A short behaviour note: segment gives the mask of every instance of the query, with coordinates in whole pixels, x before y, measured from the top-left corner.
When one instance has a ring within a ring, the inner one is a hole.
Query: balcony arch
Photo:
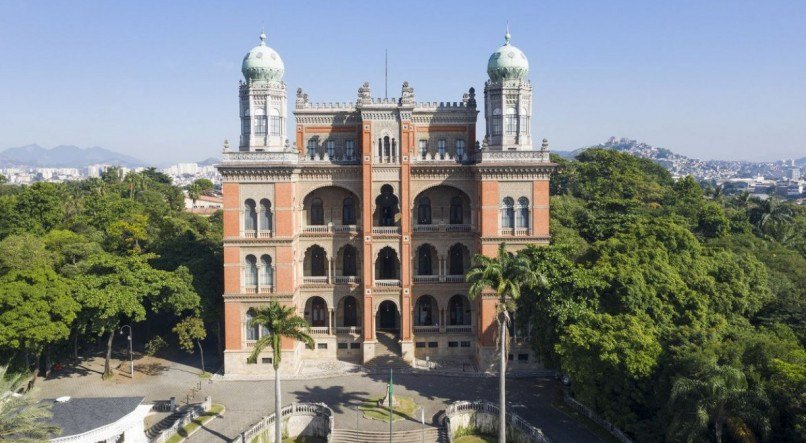
[[[305,304],[304,315],[305,320],[313,327],[325,327],[329,326],[329,313],[327,303],[322,297],[314,296],[307,299]]]
[[[400,263],[397,251],[387,245],[379,251],[376,258],[375,267],[375,280],[400,280]]]
[[[444,185],[438,185],[421,191],[413,201],[413,211],[412,216],[416,226],[439,225],[471,225],[472,212],[471,207],[471,200],[467,192],[454,186]],[[423,229],[428,232],[428,227]]]
[[[327,254],[324,248],[318,245],[312,245],[305,252],[303,266],[303,275],[306,277],[326,277],[327,273]]]
[[[447,320],[449,326],[468,326],[472,324],[472,306],[467,297],[461,294],[456,294],[449,299],[448,306],[448,316]]]
[[[469,268],[471,260],[470,252],[467,246],[460,243],[456,243],[448,250],[448,275],[456,276],[465,274]]]
[[[340,248],[336,255],[336,275],[344,277],[356,277],[360,268],[357,248],[352,245],[348,244]]]
[[[377,224],[377,226],[398,226],[399,220],[399,216],[398,215],[400,211],[398,198],[395,194],[392,186],[388,184],[384,184],[380,190],[380,195],[377,196],[375,202],[376,207],[374,216],[373,218]]]
[[[331,224],[341,226],[355,226],[360,216],[360,201],[357,195],[350,190],[339,186],[324,186],[311,191],[303,198],[303,217],[305,225],[311,227]]]
[[[430,295],[422,295],[416,301],[414,313],[414,326],[434,326],[439,324],[439,312],[436,299]]]
[[[421,276],[427,276],[438,275],[438,265],[439,261],[437,251],[435,247],[428,243],[426,243],[419,246],[416,251],[416,275]]]
[[[358,298],[348,295],[339,300],[337,314],[337,327],[361,327],[361,311]]]

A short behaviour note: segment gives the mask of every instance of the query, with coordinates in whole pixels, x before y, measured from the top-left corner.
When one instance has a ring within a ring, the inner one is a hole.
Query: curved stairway
[[[391,443],[420,443],[424,442],[433,443],[446,443],[447,439],[442,428],[430,426],[426,426],[424,431],[422,430],[393,431]],[[389,443],[389,432],[377,432],[348,429],[335,429],[332,434],[331,443]]]
[[[149,440],[156,438],[162,431],[170,427],[177,420],[183,415],[185,409],[178,408],[176,411],[169,415],[168,415],[158,422],[152,426],[146,431],[146,435]]]

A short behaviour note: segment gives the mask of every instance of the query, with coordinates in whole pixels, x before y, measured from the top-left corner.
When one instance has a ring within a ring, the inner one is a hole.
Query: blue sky
[[[470,85],[483,90],[487,58],[502,42],[507,20],[510,24],[513,41],[529,57],[534,93],[533,134],[550,139],[552,149],[573,149],[601,142],[611,135],[630,137],[696,157],[760,160],[806,156],[806,1],[681,0],[677,1],[415,1],[236,1],[5,1],[0,2],[0,148],[35,143],[48,147],[63,144],[105,147],[153,162],[194,161],[219,154],[223,138],[238,139],[237,92],[242,56],[258,42],[261,26],[265,26],[268,42],[284,59],[290,96],[301,86],[313,101],[353,101],[362,82],[370,80],[374,95],[382,96],[384,48],[389,50],[389,96],[399,96],[401,81],[409,80],[419,101],[458,101]]]

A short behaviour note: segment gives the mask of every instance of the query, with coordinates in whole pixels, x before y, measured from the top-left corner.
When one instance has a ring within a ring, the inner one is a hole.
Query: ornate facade
[[[302,90],[297,88],[294,105],[294,136],[286,138],[287,96],[282,76],[285,68],[278,54],[265,45],[265,38],[243,58],[244,81],[240,85],[241,138],[237,151],[226,146],[219,169],[223,177],[224,217],[226,374],[270,374],[271,351],[251,366],[245,361],[261,331],[248,326],[252,309],[273,299],[292,306],[309,321],[316,344],[313,350],[291,341],[283,343],[283,371],[294,371],[303,359],[344,359],[368,363],[377,356],[395,354],[410,364],[416,359],[471,360],[485,370],[495,359],[495,298],[468,299],[464,275],[475,253],[495,254],[501,241],[515,248],[532,243],[544,244],[549,242],[549,177],[554,165],[550,163],[547,143],[533,149],[530,128],[532,86],[526,78],[528,63],[523,53],[510,44],[508,33],[505,44],[490,57],[485,88],[485,142],[476,141],[477,105],[473,87],[456,102],[417,102],[413,88],[405,81],[398,99],[373,98],[368,82],[359,88],[355,102],[314,104]],[[535,366],[534,355],[517,345],[513,348],[512,367]]]

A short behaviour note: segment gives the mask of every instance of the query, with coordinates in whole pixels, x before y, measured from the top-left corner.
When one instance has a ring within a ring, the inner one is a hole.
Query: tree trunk
[[[45,379],[49,378],[51,374],[52,365],[51,360],[51,346],[48,344],[43,352],[44,362],[44,375]]]
[[[723,430],[722,422],[721,420],[717,418],[714,422],[714,431],[716,443],[721,443],[722,441],[722,428]]]
[[[507,339],[506,316],[502,314],[501,328],[500,335],[501,340],[500,369],[500,379],[499,416],[499,443],[506,443],[506,414],[505,391],[506,364],[507,362]]]
[[[201,365],[202,373],[203,375],[206,371],[205,372],[204,354],[201,341],[199,340],[197,340],[198,346],[200,351]]]
[[[282,428],[281,399],[280,379],[279,364],[275,365],[275,443],[282,443]]]
[[[75,360],[78,360],[78,340],[79,334],[77,329],[76,328],[73,332],[73,356]]]
[[[105,379],[111,377],[112,373],[110,365],[112,349],[114,334],[114,329],[109,331],[107,342],[107,346],[105,359],[104,370],[102,377]]]

